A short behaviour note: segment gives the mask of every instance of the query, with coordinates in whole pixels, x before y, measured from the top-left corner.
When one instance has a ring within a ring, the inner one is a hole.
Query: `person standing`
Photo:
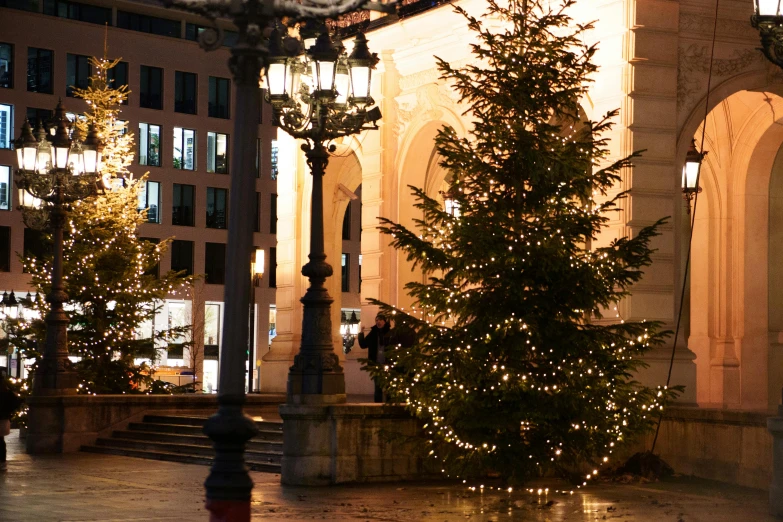
[[[10,434],[10,418],[17,412],[21,402],[11,387],[5,374],[0,373],[0,472],[5,472],[7,469],[7,449],[4,437]]]
[[[370,361],[379,364],[384,364],[386,360],[384,352],[385,346],[388,344],[389,332],[391,328],[386,316],[382,314],[378,314],[375,319],[375,326],[372,327],[369,334],[366,337],[362,331],[358,335],[358,342],[360,347],[364,349],[368,349],[368,357]],[[375,386],[374,400],[377,404],[383,402],[383,393],[377,379],[373,378]]]

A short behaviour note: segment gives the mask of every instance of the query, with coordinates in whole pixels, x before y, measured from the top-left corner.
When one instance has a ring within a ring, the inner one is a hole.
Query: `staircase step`
[[[203,428],[200,426],[177,424],[169,424],[145,422],[134,422],[129,424],[128,429],[132,431],[145,431],[150,432],[173,433],[188,435],[203,435]],[[281,429],[259,429],[259,433],[254,438],[255,440],[272,441],[282,441],[283,433]]]
[[[104,454],[116,455],[154,460],[159,460],[204,465],[211,465],[213,461],[212,456],[192,455],[166,452],[162,451],[149,451],[126,448],[121,448],[109,446],[82,446],[81,451]],[[280,473],[280,465],[267,462],[253,460],[251,456],[246,459],[246,464],[249,470],[276,473]]]
[[[111,434],[113,438],[127,439],[169,443],[188,444],[212,448],[212,442],[206,435],[182,435],[175,433],[154,432],[146,431],[129,430],[127,431],[115,431]],[[282,441],[267,441],[252,439],[247,444],[247,449],[255,451],[282,451]]]
[[[163,424],[172,425],[193,426],[202,427],[206,421],[208,417],[169,415],[145,415],[143,419],[143,423]],[[254,421],[260,431],[278,431],[282,432],[283,426],[282,422],[278,421]]]
[[[149,441],[113,438],[99,438],[96,442],[96,446],[107,447],[112,447],[120,449],[129,449],[156,452],[183,454],[195,456],[207,456],[212,457],[214,454],[214,449],[210,446]],[[258,451],[250,449],[245,451],[245,458],[250,461],[279,464],[282,456],[282,451]]]

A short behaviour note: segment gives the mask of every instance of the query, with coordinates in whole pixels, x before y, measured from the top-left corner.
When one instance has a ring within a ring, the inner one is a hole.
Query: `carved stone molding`
[[[710,45],[698,43],[692,43],[680,47],[678,65],[677,105],[680,112],[690,108],[691,104],[706,92],[708,76],[710,69]],[[714,58],[712,66],[713,86],[717,83],[715,79],[723,80],[751,69],[760,69],[765,67],[765,61],[763,56],[757,48],[746,47],[740,49],[734,48],[732,58]]]
[[[690,13],[684,13],[680,15],[679,24],[679,33],[682,35],[702,35],[708,39],[712,38],[715,21],[712,17],[699,15]],[[751,27],[748,20],[749,16],[741,20],[721,18],[718,19],[716,31],[718,38],[725,37],[753,40],[757,39],[757,31]]]

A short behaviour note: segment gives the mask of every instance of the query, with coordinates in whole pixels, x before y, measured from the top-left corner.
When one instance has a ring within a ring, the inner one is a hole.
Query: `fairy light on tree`
[[[553,470],[565,475],[587,463],[581,482],[592,480],[619,445],[650,429],[659,410],[674,390],[654,390],[634,382],[631,376],[642,364],[640,357],[653,346],[663,343],[665,335],[655,322],[600,322],[602,310],[611,310],[652,261],[649,243],[661,221],[599,248],[591,245],[624,195],[608,195],[633,158],[611,159],[607,139],[616,110],[597,122],[579,121],[579,103],[596,68],[591,61],[597,49],[581,42],[591,25],[574,25],[566,12],[575,2],[564,0],[558,8],[539,0],[513,0],[506,6],[490,0],[488,12],[480,21],[457,7],[477,37],[474,64],[458,69],[438,58],[442,78],[453,83],[475,121],[469,137],[461,138],[450,127],[440,130],[435,142],[443,166],[449,173],[448,206],[412,186],[422,217],[414,231],[384,218],[382,228],[396,247],[425,272],[428,283],[410,283],[405,287],[416,303],[409,311],[377,302],[398,324],[417,332],[414,345],[392,347],[389,364],[370,367],[392,399],[400,402],[424,422],[425,448],[445,474],[467,478],[493,471],[513,483]],[[483,25],[486,19],[503,21],[501,32]]]

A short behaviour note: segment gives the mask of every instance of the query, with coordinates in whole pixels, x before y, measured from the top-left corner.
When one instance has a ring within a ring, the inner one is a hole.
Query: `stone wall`
[[[750,487],[769,490],[772,475],[772,436],[767,427],[767,419],[775,414],[771,412],[750,412],[688,408],[671,408],[667,412],[661,427],[655,451],[674,468],[675,472]],[[645,439],[644,449],[651,448],[652,434]]]
[[[123,429],[131,422],[140,421],[145,414],[156,412],[176,412],[180,414],[208,414],[217,410],[217,395],[188,394],[184,395],[105,395],[93,396],[85,395],[27,398],[29,409],[26,449],[28,453],[64,453],[78,451],[81,446],[93,444],[100,437],[107,437],[114,430]],[[246,411],[279,404],[285,401],[284,395],[247,395]]]
[[[377,404],[345,404],[330,406],[313,406],[283,405],[279,410],[284,422],[284,438],[281,477],[282,483],[290,485],[327,485],[354,482],[370,482],[404,480],[422,478],[429,475],[422,459],[415,454],[412,447],[400,440],[390,439],[390,436],[413,436],[420,430],[420,424],[401,407]]]

